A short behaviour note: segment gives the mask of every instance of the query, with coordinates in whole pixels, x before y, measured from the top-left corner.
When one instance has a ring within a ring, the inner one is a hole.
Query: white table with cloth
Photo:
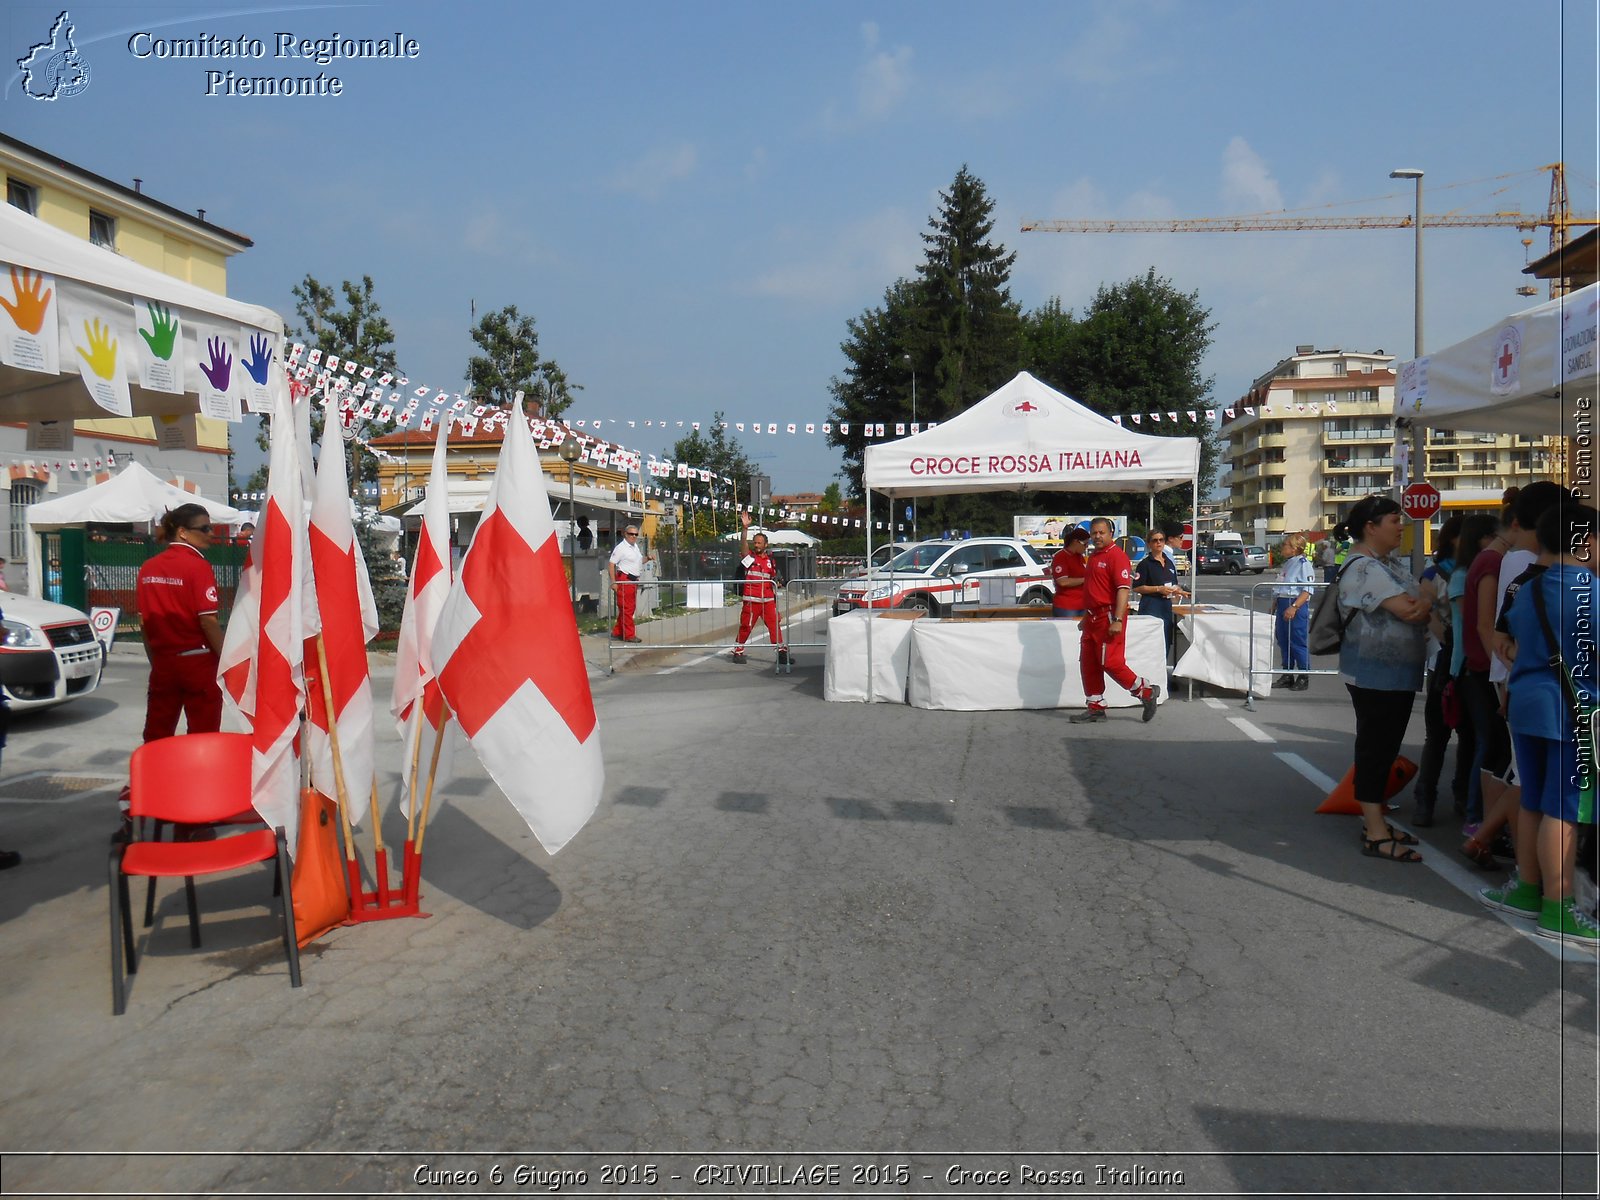
[[[1174,668],[1174,676],[1240,692],[1250,692],[1251,632],[1251,610],[1233,605],[1176,606],[1179,634],[1188,644]],[[1275,653],[1274,617],[1271,613],[1256,611],[1254,618],[1254,692],[1259,695],[1270,694]]]
[[[950,620],[924,619],[910,622],[882,620],[872,622],[874,700],[907,701],[918,708],[969,711],[1082,707],[1085,703],[1079,666],[1079,634],[1076,621],[1043,619]],[[823,690],[826,700],[867,700],[866,628],[870,620],[859,613],[831,619]],[[1162,683],[1165,691],[1164,633],[1161,620],[1135,615],[1128,617],[1126,659],[1134,673]],[[1110,707],[1132,707],[1139,702],[1108,679],[1106,701]]]

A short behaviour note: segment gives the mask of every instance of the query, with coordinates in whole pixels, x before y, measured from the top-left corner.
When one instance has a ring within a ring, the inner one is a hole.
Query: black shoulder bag
[[[1308,627],[1308,651],[1314,655],[1331,655],[1339,651],[1349,619],[1342,611],[1338,601],[1339,582],[1346,569],[1365,554],[1349,557],[1317,598]]]

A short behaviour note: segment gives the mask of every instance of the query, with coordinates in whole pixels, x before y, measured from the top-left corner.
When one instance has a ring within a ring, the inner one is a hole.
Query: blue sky
[[[823,421],[847,323],[915,267],[937,195],[965,162],[995,199],[998,237],[1018,253],[1012,292],[1029,309],[1055,296],[1080,309],[1099,286],[1154,268],[1209,305],[1219,326],[1206,367],[1224,404],[1300,342],[1411,354],[1412,244],[1410,231],[1125,236],[1018,233],[1022,218],[1200,216],[1289,209],[1324,215],[1409,213],[1412,185],[1387,178],[1393,167],[1423,167],[1427,211],[1544,211],[1549,179],[1535,168],[1564,158],[1575,209],[1596,209],[1596,13],[1592,0],[1343,0],[1336,4],[1210,0],[739,4],[684,4],[70,5],[90,86],[52,103],[27,99],[9,70],[0,126],[13,136],[177,206],[255,239],[230,268],[230,293],[292,316],[291,286],[308,272],[329,283],[370,273],[412,381],[458,389],[471,349],[468,314],[512,303],[537,318],[542,348],[585,388],[569,416],[595,419]],[[1426,343],[1437,349],[1522,306],[1523,233],[1498,229],[1439,231],[1425,238]],[[415,38],[417,59],[312,66],[269,57],[275,33]],[[840,466],[820,436],[744,438],[780,492],[823,488]],[[339,98],[207,97],[207,70],[248,74],[327,73],[344,81]],[[261,38],[269,58],[241,61],[135,59],[127,39],[140,30],[162,38]],[[61,7],[9,0],[1,17],[8,62],[45,35]],[[625,427],[615,436],[645,452],[666,452],[671,436]]]

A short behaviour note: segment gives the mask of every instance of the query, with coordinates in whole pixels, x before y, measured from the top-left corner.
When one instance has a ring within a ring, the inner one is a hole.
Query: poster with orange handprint
[[[124,310],[113,312],[66,295],[61,301],[62,326],[73,350],[68,365],[76,369],[91,397],[101,409],[119,416],[133,416],[126,366],[128,324]]]
[[[0,351],[0,361],[10,366],[53,375],[60,372],[59,337],[56,300],[57,290],[54,277],[10,264],[0,264]]]

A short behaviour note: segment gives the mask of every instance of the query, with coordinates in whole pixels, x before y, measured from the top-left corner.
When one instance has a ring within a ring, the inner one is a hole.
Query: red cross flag
[[[324,428],[310,517],[309,552],[321,629],[322,655],[326,662],[326,690],[330,691],[350,821],[357,825],[368,811],[374,770],[373,704],[365,644],[378,632],[379,624],[365,561],[356,540],[350,512],[349,485],[343,439],[330,422]],[[306,646],[308,748],[314,787],[326,796],[338,796],[328,707],[314,635]]]
[[[554,855],[582,828],[597,806],[604,779],[598,724],[543,476],[525,419],[510,423],[476,534],[435,629],[433,648],[442,690],[484,767],[526,821],[546,851]]]
[[[250,727],[253,742],[252,805],[269,826],[283,826],[290,848],[297,844],[299,805],[299,768],[295,745],[304,694],[303,651],[305,619],[301,596],[306,565],[305,508],[296,420],[286,395],[276,401],[272,420],[268,491],[225,635],[218,675],[226,696]]]
[[[406,745],[405,763],[413,762],[416,739],[423,735],[427,754],[448,718],[438,682],[433,651],[435,628],[452,584],[447,473],[447,428],[441,427],[437,436],[417,544],[400,631],[390,707]],[[436,788],[453,777],[452,738],[444,739],[434,780]]]

